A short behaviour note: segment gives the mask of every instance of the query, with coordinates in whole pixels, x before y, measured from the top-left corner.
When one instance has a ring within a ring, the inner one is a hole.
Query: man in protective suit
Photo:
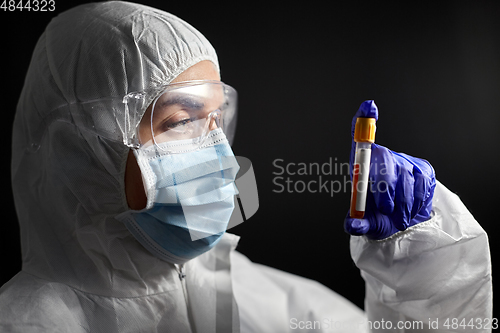
[[[365,219],[346,219],[345,228],[351,235],[351,254],[366,283],[365,312],[317,282],[253,263],[235,250],[239,237],[222,232],[233,206],[235,166],[230,144],[231,111],[231,89],[220,81],[216,52],[200,32],[173,15],[142,5],[116,1],[81,5],[54,18],[37,43],[17,109],[13,133],[12,179],[17,213],[21,229],[23,269],[0,290],[0,332],[282,332],[295,331],[368,332],[367,320],[388,322],[423,321],[423,330],[435,331],[433,325],[437,321],[443,331],[446,319],[474,320],[475,332],[490,332],[486,325],[478,326],[478,319],[485,321],[492,317],[491,268],[487,236],[458,198],[435,179],[429,163],[373,144],[373,154],[394,170],[384,178],[388,189],[369,198]],[[209,235],[194,240],[188,216],[182,211],[221,223],[215,230],[211,223],[196,226],[198,231]],[[365,102],[354,117],[378,117],[374,103]],[[170,118],[159,114],[176,106],[185,117],[164,125]],[[181,194],[205,188],[210,181],[212,192]],[[170,201],[171,196],[184,202],[182,207]],[[325,325],[324,317],[337,325]],[[206,110],[210,103],[222,103]],[[177,143],[187,144],[183,151]],[[196,162],[205,161],[202,169]]]

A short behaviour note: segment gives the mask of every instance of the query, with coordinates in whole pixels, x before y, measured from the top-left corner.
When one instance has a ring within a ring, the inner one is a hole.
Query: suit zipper
[[[186,277],[185,269],[184,264],[178,265],[179,264],[175,264],[175,267],[178,273],[179,278],[182,286],[184,296],[186,303],[187,308],[188,306],[188,297],[187,293],[185,277]]]

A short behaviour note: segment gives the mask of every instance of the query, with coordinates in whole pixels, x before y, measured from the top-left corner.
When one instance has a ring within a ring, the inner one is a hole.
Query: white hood
[[[210,60],[218,67],[217,57],[214,49],[202,35],[187,23],[172,15],[146,6],[123,2],[105,2],[82,5],[63,13],[51,21],[36,46],[17,109],[13,131],[12,181],[17,212],[21,229],[23,271],[47,280],[63,283],[81,291],[103,296],[132,297],[163,292],[173,275],[164,273],[172,269],[171,265],[155,258],[140,245],[121,222],[113,218],[128,209],[124,188],[125,164],[129,148],[123,144],[121,126],[124,116],[121,100],[128,93],[167,84],[189,67],[203,60]]]

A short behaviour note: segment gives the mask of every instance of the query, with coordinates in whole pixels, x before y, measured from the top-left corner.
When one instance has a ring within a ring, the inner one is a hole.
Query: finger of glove
[[[376,209],[374,198],[369,191],[367,198],[365,216],[361,219],[354,219],[349,217],[349,212],[344,222],[344,227],[346,231],[352,235],[359,236],[364,235],[370,239],[384,239],[399,231],[399,230],[395,228],[389,216],[383,214]]]
[[[411,220],[411,215],[414,199],[414,184],[415,182],[413,174],[413,165],[396,153],[394,153],[397,165],[397,175],[398,177],[395,191],[394,202],[395,206],[391,218],[394,225],[398,230],[404,230],[408,227]]]
[[[413,174],[415,182],[414,185],[414,198],[412,210],[411,215],[412,220],[421,210],[424,205],[431,194],[431,185],[435,180],[435,173],[433,168],[429,162],[425,160],[418,158],[402,153],[398,153],[398,155],[405,159],[410,163],[413,164]]]
[[[394,204],[395,191],[398,179],[397,174],[397,166],[392,151],[385,147],[376,144],[372,144],[372,150],[370,172],[371,191],[373,194],[376,208],[383,214],[388,215],[394,211],[395,203]]]
[[[415,168],[413,173],[415,181],[414,186],[414,200],[412,209],[410,219],[411,220],[419,213],[423,206],[426,196],[427,191],[428,193],[428,183],[426,178]]]
[[[354,116],[352,120],[351,133],[351,137],[354,138],[354,134],[356,121],[358,117],[370,118],[374,118],[378,121],[378,109],[374,101],[372,100],[367,100],[362,103],[361,104],[358,110]]]
[[[344,229],[347,233],[355,236],[359,236],[364,235],[370,231],[370,224],[368,220],[364,219],[352,218],[351,219],[350,214],[349,211],[344,221]]]
[[[431,218],[432,207],[432,203],[434,192],[436,186],[436,182],[435,178],[431,178],[430,181],[425,199],[424,200],[422,207],[415,217],[411,222],[411,223],[415,224],[426,221]]]

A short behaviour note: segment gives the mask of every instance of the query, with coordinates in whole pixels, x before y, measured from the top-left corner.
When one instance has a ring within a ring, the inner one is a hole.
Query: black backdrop
[[[392,149],[429,160],[435,168],[438,179],[459,196],[490,236],[494,274],[499,246],[495,243],[499,181],[496,175],[499,160],[497,144],[500,122],[499,93],[500,89],[500,7],[497,1],[467,3],[451,2],[383,5],[358,2],[324,2],[320,4],[297,2],[296,6],[240,4],[169,2],[144,0],[138,2],[166,10],[184,19],[204,33],[218,51],[223,81],[235,87],[239,93],[239,119],[237,135],[233,147],[235,154],[247,157],[252,161],[259,189],[260,209],[249,221],[231,230],[242,237],[238,249],[254,261],[317,280],[363,307],[364,283],[349,255],[349,236],[343,232],[343,219],[349,206],[349,191],[342,185],[348,177],[347,172],[333,169],[332,174],[290,175],[291,192],[274,183],[287,184],[273,173],[281,171],[274,164],[285,166],[290,163],[330,163],[335,168],[348,161],[350,146],[350,121],[360,103],[367,99],[375,99],[381,115],[377,124],[377,142]],[[54,12],[0,11],[1,43],[2,102],[3,182],[4,200],[0,249],[2,254],[0,286],[20,270],[19,233],[9,181],[10,146],[11,126],[17,101],[36,40],[52,17],[71,7],[88,1],[56,1]],[[334,183],[336,193],[302,191],[302,185],[320,179]]]

